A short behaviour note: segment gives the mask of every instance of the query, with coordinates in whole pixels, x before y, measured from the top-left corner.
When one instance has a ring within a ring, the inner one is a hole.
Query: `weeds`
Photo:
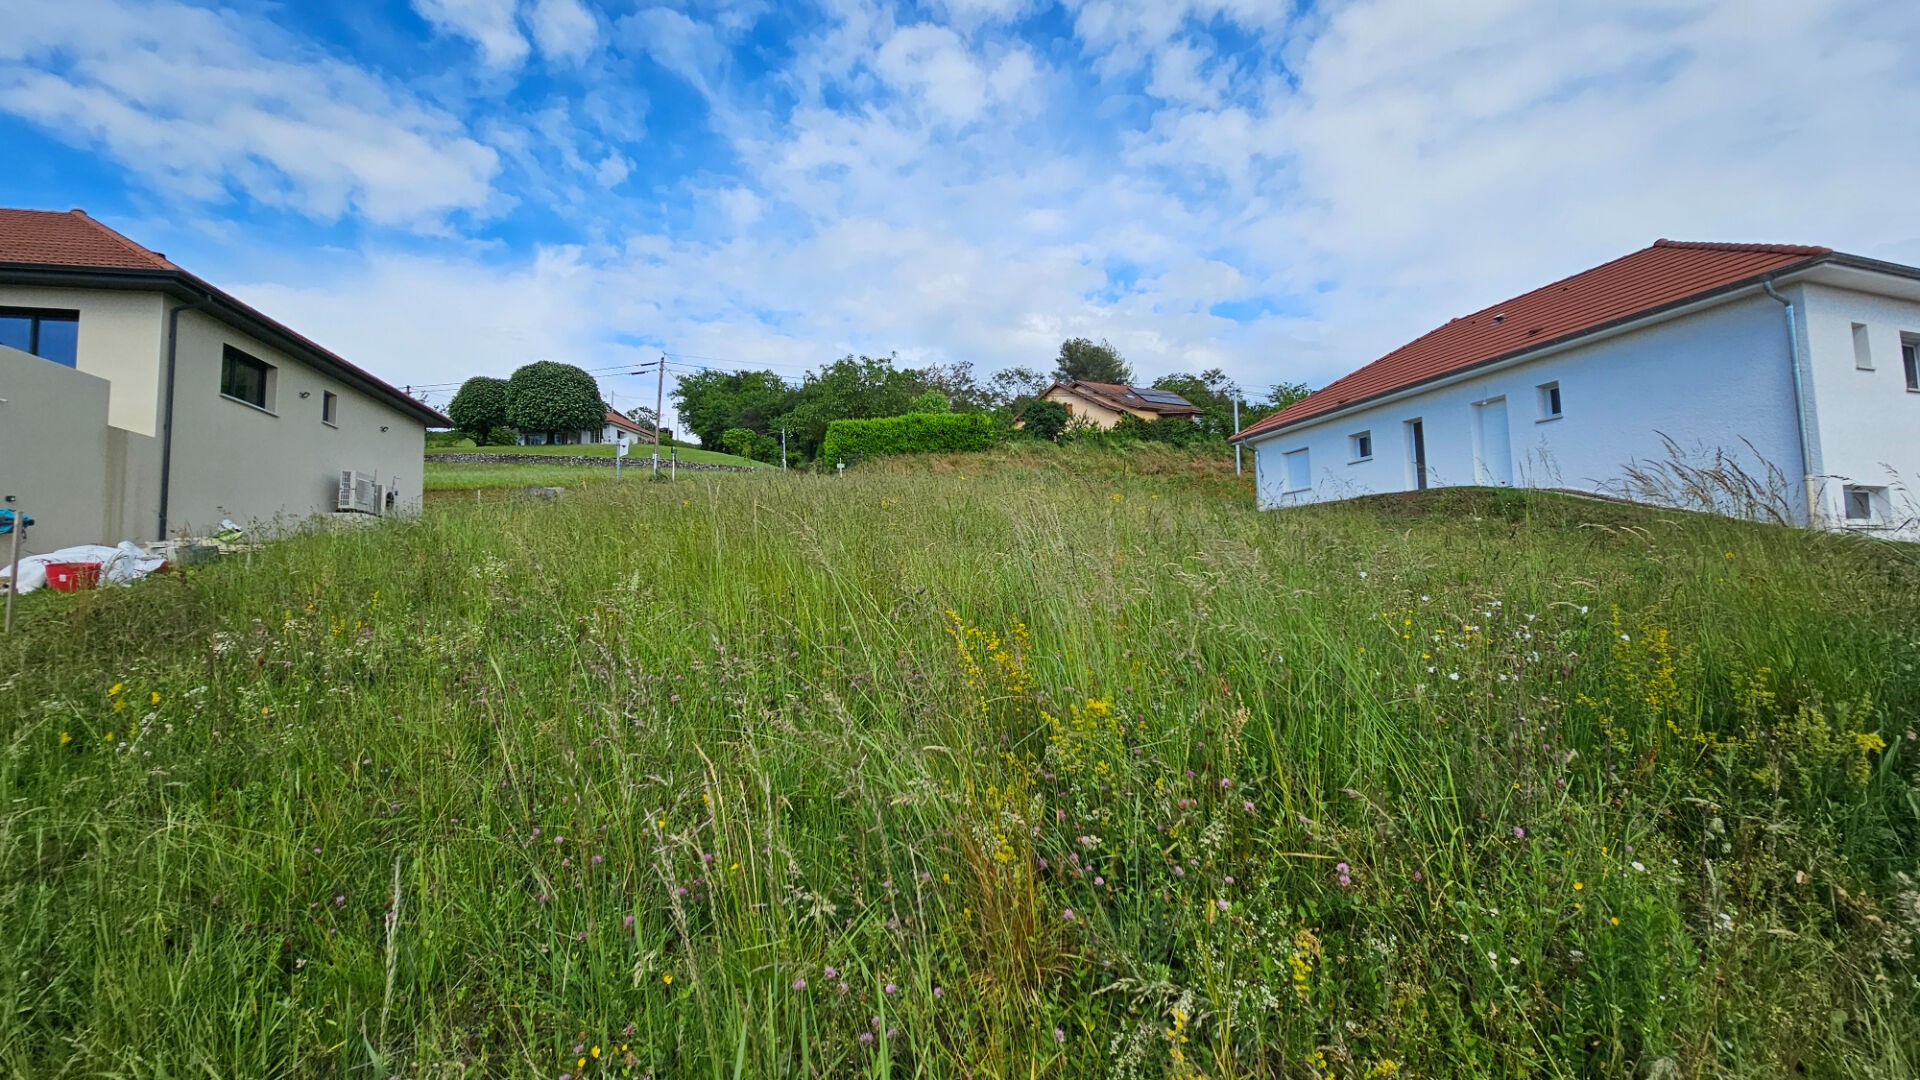
[[[1901,548],[1521,491],[1253,513],[1231,474],[1170,451],[1125,458],[1053,447],[815,476],[733,477],[591,487],[552,503],[447,501],[420,520],[275,544],[253,558],[119,592],[24,598],[24,631],[0,647],[0,1066],[13,1074],[550,1076],[805,1075],[1294,1077],[1912,1075],[1920,1063],[1920,828],[1914,702],[1920,698],[1920,569]]]

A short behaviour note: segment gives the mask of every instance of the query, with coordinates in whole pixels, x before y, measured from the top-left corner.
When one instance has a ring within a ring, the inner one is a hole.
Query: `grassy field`
[[[0,1070],[15,1076],[536,1076],[1911,1077],[1920,1069],[1920,569],[1912,550],[1535,494],[1464,491],[1257,515],[1229,467],[1145,451],[1133,456],[1032,452],[863,467],[838,478],[788,474],[594,486],[552,503],[448,504],[415,521],[278,543],[238,561],[124,590],[23,598],[23,631],[0,644]]]
[[[430,447],[425,451],[430,461],[434,455],[456,453],[494,453],[537,456],[614,457],[614,444],[517,446],[476,448],[470,443],[452,447]],[[727,465],[746,468],[770,468],[766,463],[721,452],[682,446],[677,449],[679,461],[690,463]],[[628,464],[647,461],[652,453],[651,445],[635,444],[630,450]]]

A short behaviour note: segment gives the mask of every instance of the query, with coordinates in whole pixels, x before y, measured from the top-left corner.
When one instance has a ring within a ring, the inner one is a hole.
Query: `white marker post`
[[[629,455],[630,443],[623,438],[616,441],[616,481],[621,480],[622,459]]]

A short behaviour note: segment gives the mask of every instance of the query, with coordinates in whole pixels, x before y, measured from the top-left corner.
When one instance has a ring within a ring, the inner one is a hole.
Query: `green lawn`
[[[576,486],[582,484],[614,483],[616,477],[614,468],[588,465],[543,465],[515,463],[463,464],[440,462],[429,459],[424,466],[424,485],[427,492],[465,491],[538,486]],[[644,458],[630,458],[620,471],[622,482],[645,482],[650,476],[649,461]],[[677,474],[683,480],[698,475],[704,477],[736,475],[688,470]]]
[[[844,476],[683,476],[679,484],[599,483],[554,502],[448,500],[421,518],[298,538],[135,588],[25,596],[0,666],[0,1073],[11,1076],[275,1076],[1556,1077],[1910,1077],[1920,1071],[1920,663],[1920,568],[1913,549],[1524,492],[1453,491],[1259,514],[1228,466],[1157,452],[1119,457],[1045,450],[850,468]]]
[[[521,446],[476,448],[470,445],[455,447],[430,447],[425,451],[430,460],[436,454],[459,453],[491,453],[544,456],[614,457],[614,444],[594,444],[567,446]],[[678,448],[679,461],[685,462],[759,468],[769,468],[767,464],[730,454],[683,446]],[[652,453],[652,446],[635,444],[630,449],[628,464],[648,461]],[[663,450],[663,461],[668,452]]]

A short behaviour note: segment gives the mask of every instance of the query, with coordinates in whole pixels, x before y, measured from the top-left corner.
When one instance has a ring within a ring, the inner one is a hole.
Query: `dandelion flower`
[[[670,973],[662,974],[662,983],[665,985],[671,985],[673,981],[673,977]]]
[[[1575,881],[1572,886],[1575,892],[1584,890],[1584,883],[1580,881]]]

